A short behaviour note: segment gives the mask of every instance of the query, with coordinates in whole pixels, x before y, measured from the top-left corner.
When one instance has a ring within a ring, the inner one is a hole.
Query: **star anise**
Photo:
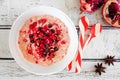
[[[106,67],[103,67],[101,62],[101,64],[97,63],[99,64],[95,65],[96,71],[95,69],[96,74],[97,72],[100,76],[102,72],[105,73],[105,71]]]
[[[108,64],[110,67],[111,63],[113,66],[115,61],[114,57],[116,56],[111,56],[107,55],[107,57],[105,59],[105,64]]]

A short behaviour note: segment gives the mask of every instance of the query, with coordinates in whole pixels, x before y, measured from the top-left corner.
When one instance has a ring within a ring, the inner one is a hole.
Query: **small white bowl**
[[[74,24],[73,23],[67,15],[61,11],[55,8],[51,7],[43,6],[39,6],[41,7],[37,7],[29,10],[25,12],[16,19],[16,20],[12,26],[12,28],[10,32],[9,39],[9,47],[12,55],[15,60],[18,64],[20,66],[27,71],[31,73],[33,73],[39,75],[47,75],[56,73],[64,69],[71,61],[74,57],[78,49],[78,38],[77,31]],[[24,59],[22,54],[20,50],[19,51],[18,43],[18,39],[19,31],[22,26],[26,20],[30,18],[31,16],[42,15],[42,14],[46,14],[54,16],[58,18],[68,27],[68,31],[70,38],[70,44],[68,48],[67,55],[60,61],[50,66],[46,67],[45,67],[31,63]]]

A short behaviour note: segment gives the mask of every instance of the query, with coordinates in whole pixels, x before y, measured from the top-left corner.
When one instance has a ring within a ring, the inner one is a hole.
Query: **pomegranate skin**
[[[80,5],[81,3],[80,9],[81,13],[86,12],[91,13],[95,11],[101,7],[107,0],[80,0]]]

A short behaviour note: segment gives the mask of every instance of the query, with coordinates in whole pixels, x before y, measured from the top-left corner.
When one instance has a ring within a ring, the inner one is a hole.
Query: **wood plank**
[[[118,29],[114,29],[116,30],[103,30],[102,34],[101,34],[96,38],[92,40],[90,44],[89,44],[84,52],[83,56],[82,54],[84,60],[85,59],[101,59],[105,57],[107,56],[105,55],[115,55],[116,57],[114,58],[119,59],[120,59],[120,53],[119,55],[120,51],[120,45],[119,47],[120,43],[119,39],[120,41],[120,37],[119,33],[120,35],[120,30]],[[1,35],[0,40],[0,57],[3,58],[12,58],[11,54],[10,53],[8,43],[9,33],[9,29],[0,29],[0,37]]]
[[[0,57],[11,57],[11,55],[9,49],[8,43],[9,37],[9,30],[5,29],[6,30],[0,30]]]
[[[86,13],[82,14],[80,14],[79,8],[80,4],[79,0],[50,0],[52,1],[46,0],[9,0],[11,1],[7,0],[0,0],[0,25],[9,25],[13,24],[13,23],[18,16],[25,11],[31,8],[43,5],[48,6],[52,6],[57,8],[63,11],[64,12],[71,18],[75,25],[78,25],[78,21],[81,16],[87,16],[90,20],[90,24],[94,24],[99,22],[103,24],[104,26],[107,25],[108,25],[103,19],[101,13],[101,9],[100,9],[95,12],[91,14]]]
[[[65,79],[70,80],[119,80],[120,78],[120,69],[119,67],[120,63],[115,63],[115,65],[113,66],[107,67],[106,72],[107,73],[103,73],[102,76],[100,76],[94,72],[95,68],[94,67],[95,64],[97,64],[97,62],[83,62],[83,66],[82,70],[80,74],[76,74],[73,72],[69,72],[65,70],[62,71],[56,74],[44,76],[40,76],[34,75],[30,73],[27,72],[18,66],[14,60],[10,60],[6,61],[4,60],[0,60],[0,73],[1,71],[0,76],[0,80],[17,80],[15,79],[20,80],[26,79],[33,80],[34,77],[34,80],[47,80],[51,79],[56,80],[67,80]],[[103,65],[106,66],[108,65]]]

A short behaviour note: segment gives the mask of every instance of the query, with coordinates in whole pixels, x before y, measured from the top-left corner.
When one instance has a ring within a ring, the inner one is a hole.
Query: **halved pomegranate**
[[[115,27],[119,27],[120,29],[120,0],[108,0],[105,4],[102,11],[103,16],[106,21],[111,25]]]
[[[80,5],[81,3],[80,9],[81,13],[84,12],[89,12],[90,13],[95,11],[103,5],[106,1],[107,0],[80,0]]]

